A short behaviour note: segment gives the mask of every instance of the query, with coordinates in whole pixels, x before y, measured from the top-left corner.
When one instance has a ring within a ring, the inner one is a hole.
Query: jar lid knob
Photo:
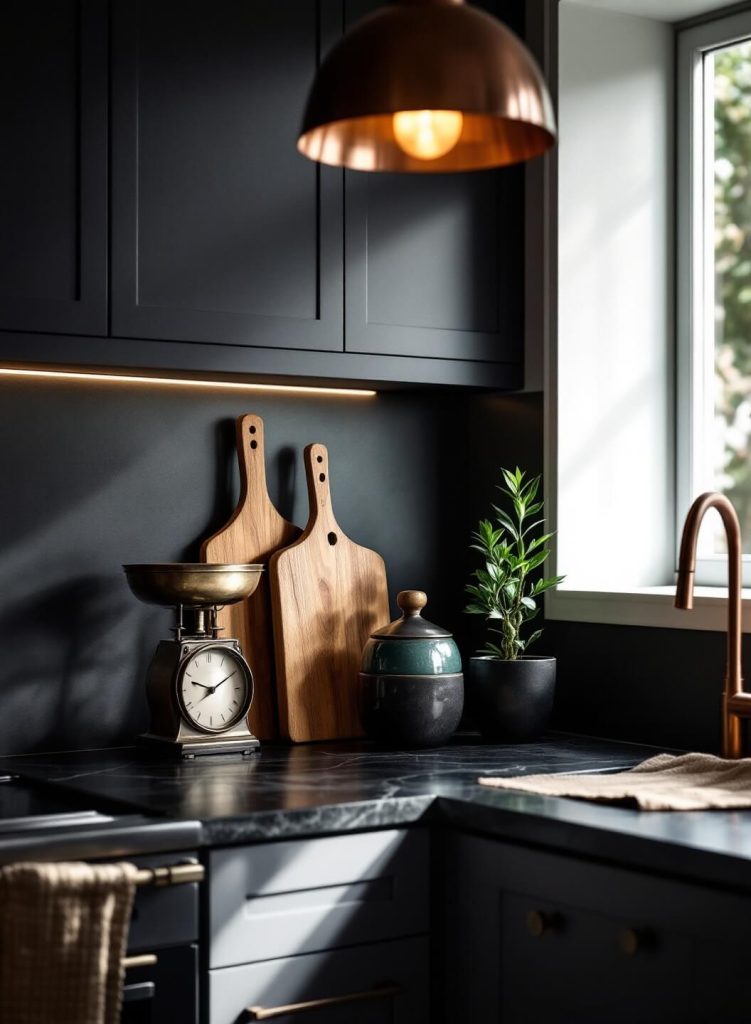
[[[451,637],[451,633],[431,623],[425,619],[420,614],[428,602],[427,594],[420,590],[407,590],[397,593],[397,605],[403,611],[400,618],[377,630],[370,635],[374,638],[391,638],[397,640],[429,639],[446,638]]]
[[[422,610],[427,605],[427,594],[419,590],[406,590],[400,592],[397,596],[397,605],[403,612],[405,617],[414,617],[419,616]]]

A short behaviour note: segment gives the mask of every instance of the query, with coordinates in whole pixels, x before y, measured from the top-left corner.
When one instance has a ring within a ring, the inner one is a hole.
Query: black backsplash
[[[126,561],[195,560],[201,540],[225,523],[234,506],[238,488],[234,438],[234,417],[253,410],[265,418],[269,491],[282,512],[302,526],[308,517],[301,449],[313,440],[329,446],[334,509],[341,526],[353,539],[380,552],[386,560],[392,606],[398,589],[421,587],[429,593],[428,617],[454,630],[466,657],[481,641],[477,621],[462,614],[464,585],[470,565],[469,530],[492,503],[500,465],[519,465],[533,473],[542,470],[542,409],[541,396],[387,392],[368,398],[248,394],[109,384],[5,381],[2,386],[0,459],[4,494],[0,556],[2,662],[0,754],[128,744],[147,725],[143,677],[156,641],[168,632],[170,613],[141,605],[130,594],[119,566]],[[719,700],[724,660],[724,637],[716,633],[549,622],[538,651],[559,657],[555,727],[665,746],[716,750],[719,740]]]
[[[0,408],[4,507],[0,568],[3,657],[0,753],[129,744],[146,723],[143,675],[156,641],[169,632],[169,612],[139,604],[128,590],[120,567],[123,562],[195,560],[201,540],[225,523],[234,506],[238,489],[234,437],[234,417],[253,410],[265,420],[269,490],[282,513],[304,526],[308,510],[301,450],[308,442],[321,441],[329,447],[334,511],[344,531],[359,543],[377,549],[386,559],[392,603],[398,589],[423,588],[430,594],[429,617],[450,626],[461,625],[461,593],[466,564],[467,496],[470,483],[467,398],[449,393],[382,393],[373,398],[273,395],[110,384],[5,381]]]

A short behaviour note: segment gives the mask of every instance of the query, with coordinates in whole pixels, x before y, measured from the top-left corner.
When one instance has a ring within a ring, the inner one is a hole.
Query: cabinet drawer
[[[428,939],[422,938],[394,941],[349,949],[209,971],[209,1024],[238,1024],[259,1019],[312,1021],[318,1024],[425,1024],[429,1020]],[[297,1004],[294,1012],[278,1012],[291,1004]],[[251,1007],[267,1014],[248,1012]]]
[[[270,844],[214,851],[210,859],[210,967],[220,967],[293,955],[423,932],[428,929],[428,835],[421,831],[389,831]]]

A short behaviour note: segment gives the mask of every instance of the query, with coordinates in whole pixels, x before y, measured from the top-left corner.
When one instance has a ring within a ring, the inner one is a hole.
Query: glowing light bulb
[[[461,112],[452,110],[426,110],[399,111],[393,115],[393,132],[399,147],[410,156],[423,160],[434,160],[447,154],[458,143],[463,127],[463,117]]]

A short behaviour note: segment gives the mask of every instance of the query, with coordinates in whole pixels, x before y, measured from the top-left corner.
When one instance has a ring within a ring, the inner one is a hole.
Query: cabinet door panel
[[[611,914],[594,914],[566,904],[541,901],[535,897],[508,893],[501,897],[501,1020],[510,1024],[535,1024],[542,1020],[567,1024],[633,1024],[662,1024],[666,1021],[688,1019],[688,986],[681,983],[681,975],[691,961],[690,937],[662,928],[652,945],[629,957],[620,946],[621,937],[634,921]],[[527,922],[529,912],[544,913],[559,924],[540,937],[529,934]]]
[[[315,165],[297,153],[295,145],[302,107],[322,49],[331,44],[341,25],[341,0],[258,0],[252,4],[230,0],[124,0],[116,6],[115,34],[113,328],[115,335],[236,344],[335,350],[342,347],[341,232],[341,173]]]
[[[599,1024],[606,1019],[614,1024],[724,1021],[735,1024],[748,1019],[745,977],[741,959],[751,938],[747,898],[734,892],[708,888],[482,838],[449,835],[444,842],[446,899],[445,954],[442,987],[443,1022],[462,1018],[477,1024]]]
[[[4,153],[0,168],[0,329],[104,335],[107,331],[107,9],[105,0],[8,0],[4,3],[0,36],[0,120]]]
[[[520,361],[523,340],[524,178],[522,167],[460,174],[382,174],[347,172],[345,185],[347,290],[345,348],[353,352],[505,362]],[[374,7],[372,0],[346,0],[347,20],[352,21]],[[490,0],[484,6],[512,23],[516,7]]]

